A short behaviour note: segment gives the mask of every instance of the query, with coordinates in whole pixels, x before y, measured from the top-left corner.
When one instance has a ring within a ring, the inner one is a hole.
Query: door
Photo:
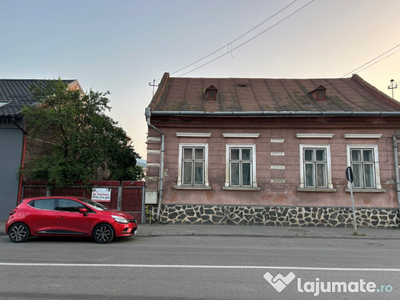
[[[81,203],[77,201],[70,199],[58,199],[57,215],[59,234],[74,235],[91,235],[92,224],[94,223],[95,218],[95,214],[92,210]],[[79,212],[79,208],[87,208],[88,212],[85,217],[85,214]]]

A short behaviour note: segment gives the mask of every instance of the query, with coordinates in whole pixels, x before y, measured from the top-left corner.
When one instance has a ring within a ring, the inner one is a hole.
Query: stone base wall
[[[246,206],[192,205],[162,205],[161,210],[159,223],[185,224],[246,225],[296,226],[325,227],[352,227],[352,209],[347,207],[289,207],[267,206]],[[400,223],[399,216],[399,210],[392,208],[356,208],[356,213],[357,225],[362,227],[385,228],[398,228]],[[153,223],[156,215],[157,206],[153,206],[150,212]]]

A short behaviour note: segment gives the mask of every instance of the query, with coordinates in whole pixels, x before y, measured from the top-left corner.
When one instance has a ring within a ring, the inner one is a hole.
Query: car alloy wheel
[[[25,242],[29,239],[30,233],[29,229],[27,225],[23,223],[14,223],[16,224],[12,224],[9,229],[9,237],[11,241],[16,243]]]
[[[112,241],[114,237],[114,231],[111,225],[107,224],[100,224],[96,226],[93,233],[93,237],[96,243],[108,243]]]

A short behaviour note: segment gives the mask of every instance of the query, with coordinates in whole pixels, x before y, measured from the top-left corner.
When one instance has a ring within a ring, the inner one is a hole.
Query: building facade
[[[309,226],[352,226],[352,214],[349,183],[345,175],[346,168],[351,165],[354,175],[353,189],[358,225],[372,227],[399,227],[398,181],[397,140],[396,134],[400,131],[400,104],[374,88],[356,75],[346,79],[259,79],[237,78],[171,78],[166,72],[155,95],[146,111],[148,125],[147,178],[146,202],[152,219],[164,223],[270,225]]]

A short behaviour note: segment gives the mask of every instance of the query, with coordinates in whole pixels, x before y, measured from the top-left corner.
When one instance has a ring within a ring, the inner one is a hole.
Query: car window
[[[82,208],[87,208],[81,203],[73,200],[67,199],[58,199],[58,205],[57,210],[63,211],[74,212],[79,212],[79,209]]]
[[[104,211],[104,210],[108,210],[108,208],[101,204],[90,199],[82,198],[78,199],[84,202],[92,208],[93,208],[97,210]]]
[[[54,199],[40,199],[38,200],[34,200],[29,202],[29,204],[30,206],[38,209],[49,210],[55,210]]]

